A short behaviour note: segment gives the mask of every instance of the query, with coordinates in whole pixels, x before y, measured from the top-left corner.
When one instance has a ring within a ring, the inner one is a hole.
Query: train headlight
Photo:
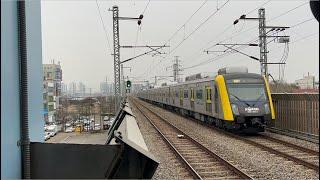
[[[270,112],[269,104],[267,103],[265,104],[264,105],[265,113],[267,114],[271,113]]]
[[[239,113],[238,106],[234,104],[231,104],[232,110],[234,115],[239,115]]]

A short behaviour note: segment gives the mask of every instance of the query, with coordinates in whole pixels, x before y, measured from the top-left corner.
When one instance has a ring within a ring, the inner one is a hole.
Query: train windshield
[[[242,84],[238,83],[240,84],[228,84],[229,96],[230,100],[233,101],[265,101],[267,100],[265,90],[265,88],[263,84]]]

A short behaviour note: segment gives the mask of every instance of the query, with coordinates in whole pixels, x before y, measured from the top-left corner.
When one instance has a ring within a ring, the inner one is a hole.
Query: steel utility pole
[[[260,67],[261,75],[264,75],[269,82],[268,64],[284,64],[282,63],[268,63],[267,54],[268,53],[267,46],[268,43],[266,38],[289,38],[289,36],[280,36],[276,35],[276,36],[271,35],[267,35],[269,32],[274,31],[283,31],[290,27],[278,26],[266,26],[265,8],[260,8],[258,11],[258,18],[247,18],[246,15],[242,15],[239,19],[235,20],[233,24],[237,24],[240,20],[258,20],[259,22],[259,38],[260,56],[260,60],[259,58],[260,63]],[[266,29],[271,29],[267,32],[266,33]],[[290,40],[286,39],[286,42]]]
[[[117,111],[120,105],[121,87],[120,72],[121,74],[120,66],[121,62],[120,61],[120,49],[119,30],[119,20],[137,20],[139,26],[141,23],[141,21],[143,17],[142,13],[138,18],[126,17],[119,17],[119,10],[118,6],[114,5],[111,11],[113,12],[113,30],[114,50],[114,54],[113,52],[114,58],[114,77],[115,93],[114,91],[115,97],[115,111]]]
[[[117,112],[119,105],[120,95],[121,91],[120,78],[120,54],[119,35],[119,13],[118,6],[113,6],[112,13],[113,11],[113,27],[114,53],[114,85],[115,93],[114,91],[115,97],[115,111]]]
[[[261,74],[265,75],[266,78],[269,79],[268,75],[267,54],[267,48],[266,35],[266,31],[265,26],[266,28],[265,19],[265,10],[264,8],[260,8],[258,12],[259,16],[259,37],[260,55],[260,66]]]
[[[120,64],[121,69],[120,73],[121,72],[120,74],[122,75],[121,80],[121,96],[125,95],[124,94],[124,92],[125,86],[124,88],[125,84],[124,81],[124,77],[123,64]]]

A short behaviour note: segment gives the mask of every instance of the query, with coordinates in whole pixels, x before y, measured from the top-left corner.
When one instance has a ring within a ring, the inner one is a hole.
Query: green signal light
[[[129,81],[126,81],[126,85],[129,89],[131,86],[131,81],[127,80]]]

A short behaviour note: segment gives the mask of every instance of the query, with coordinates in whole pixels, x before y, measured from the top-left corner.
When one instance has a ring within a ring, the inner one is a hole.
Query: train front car
[[[248,73],[244,70],[237,73],[232,73],[231,68],[229,74],[225,69],[223,76],[225,84],[225,88],[227,92],[228,96],[227,97],[229,101],[230,106],[233,117],[233,122],[231,122],[233,128],[241,131],[247,133],[252,133],[263,132],[266,125],[270,123],[275,119],[275,115],[272,102],[270,91],[268,83],[264,77],[258,74]],[[224,71],[220,71],[220,75],[221,73]]]

